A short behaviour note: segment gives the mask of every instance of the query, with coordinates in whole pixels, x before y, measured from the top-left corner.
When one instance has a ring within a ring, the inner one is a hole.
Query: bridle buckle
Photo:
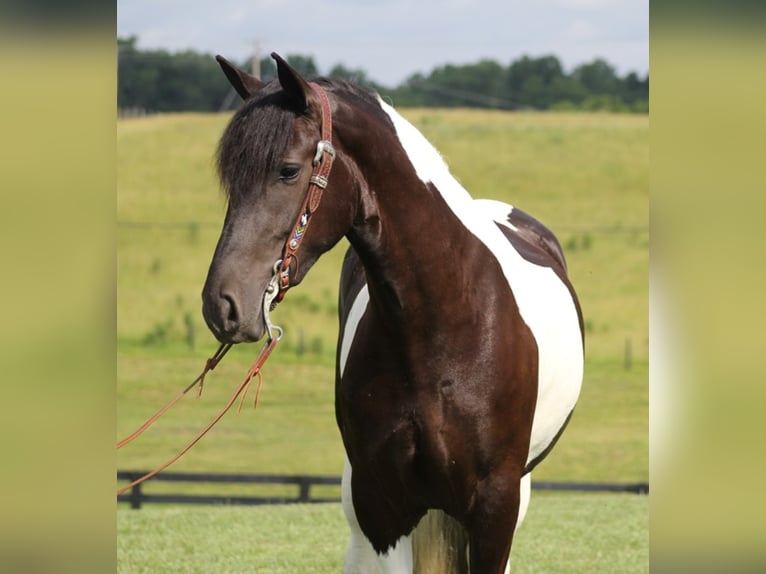
[[[317,150],[313,159],[313,164],[314,166],[318,165],[322,158],[323,153],[328,153],[334,161],[336,154],[335,150],[333,146],[330,141],[324,140],[320,140],[317,145]]]

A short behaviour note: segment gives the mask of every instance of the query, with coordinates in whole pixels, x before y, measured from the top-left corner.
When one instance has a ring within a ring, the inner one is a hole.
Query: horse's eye
[[[284,181],[288,181],[296,179],[300,172],[300,168],[297,166],[290,165],[286,165],[281,168],[280,173],[280,179]]]

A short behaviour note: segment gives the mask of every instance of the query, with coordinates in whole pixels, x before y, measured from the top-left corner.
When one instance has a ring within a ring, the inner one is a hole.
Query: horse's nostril
[[[223,320],[224,330],[230,332],[236,329],[239,323],[239,311],[235,298],[229,294],[220,294],[222,299],[221,306],[221,317]]]

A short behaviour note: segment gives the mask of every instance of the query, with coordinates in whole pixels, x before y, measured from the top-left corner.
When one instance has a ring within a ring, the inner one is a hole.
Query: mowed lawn
[[[186,573],[333,574],[341,572],[348,538],[348,529],[339,504],[272,506],[270,507],[148,507],[140,510],[120,509],[117,515],[117,573],[124,574]],[[640,495],[620,494],[534,494],[525,522],[516,535],[512,555],[512,571],[516,574],[642,574],[648,572],[648,497]]]
[[[468,110],[403,110],[440,150],[456,175],[474,196],[503,200],[536,216],[552,228],[564,246],[571,276],[583,308],[586,330],[586,370],[582,395],[570,425],[550,457],[536,469],[532,480],[647,481],[648,477],[648,117],[640,115],[511,113]],[[213,153],[229,115],[181,114],[118,121],[117,333],[117,439],[124,437],[193,379],[217,345],[202,321],[200,293],[223,219],[226,204],[215,179]],[[263,390],[257,412],[246,404],[241,414],[230,413],[172,469],[180,471],[318,474],[340,475],[344,455],[334,420],[333,401],[338,277],[345,241],[320,260],[302,285],[292,290],[272,318],[286,329],[285,337],[264,369]],[[119,572],[338,572],[345,545],[345,526],[337,504],[318,507],[242,508],[150,507],[135,512],[121,506],[118,512]],[[515,550],[517,572],[647,572],[646,497],[627,495],[535,495]],[[235,347],[207,380],[202,398],[187,397],[141,438],[118,452],[119,469],[150,469],[165,461],[212,418],[244,375],[259,346]],[[179,488],[149,483],[146,492]],[[154,558],[165,570],[145,566]]]

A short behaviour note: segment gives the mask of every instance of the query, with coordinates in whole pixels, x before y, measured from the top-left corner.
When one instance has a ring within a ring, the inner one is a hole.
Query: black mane
[[[274,170],[290,143],[292,132],[290,127],[297,114],[286,95],[281,89],[277,81],[269,84],[256,96],[245,101],[229,122],[219,142],[216,155],[218,175],[224,190],[230,200],[239,198]]]
[[[292,143],[292,123],[300,114],[282,89],[278,81],[274,79],[260,93],[244,102],[231,119],[219,142],[216,155],[218,176],[229,200],[239,199],[277,169],[285,151]],[[330,80],[323,77],[311,80],[338,95],[350,96],[366,108],[381,111],[375,95],[361,87],[342,80]]]

